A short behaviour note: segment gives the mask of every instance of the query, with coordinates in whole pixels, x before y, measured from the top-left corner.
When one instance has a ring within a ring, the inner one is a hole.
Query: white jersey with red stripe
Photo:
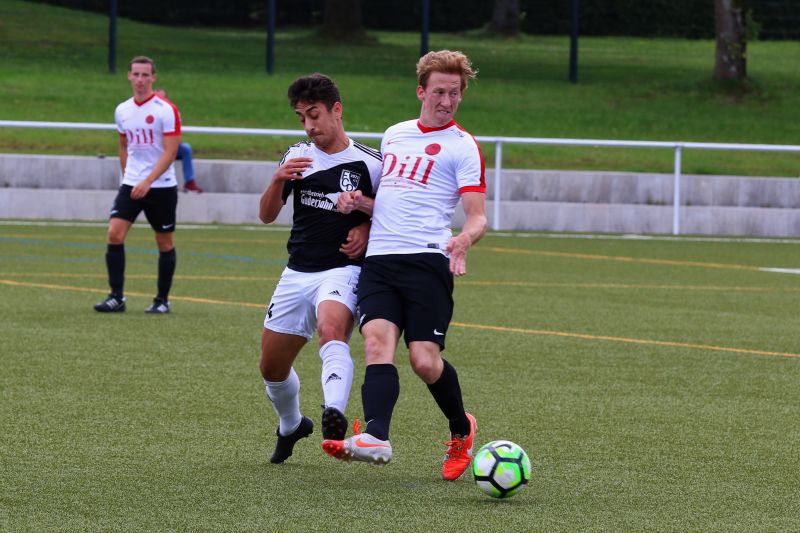
[[[164,152],[163,138],[167,136],[181,135],[181,122],[178,108],[167,99],[154,93],[143,102],[136,102],[133,97],[118,105],[115,112],[115,119],[119,135],[127,137],[127,161],[122,183],[133,187],[148,176]],[[177,183],[173,164],[152,184],[153,188],[175,187]]]
[[[451,225],[454,210],[463,192],[486,192],[484,158],[475,138],[454,121],[438,128],[427,128],[415,119],[394,125],[385,131],[382,142],[383,169],[374,207],[367,256],[430,252],[446,254],[446,246],[452,236]]]

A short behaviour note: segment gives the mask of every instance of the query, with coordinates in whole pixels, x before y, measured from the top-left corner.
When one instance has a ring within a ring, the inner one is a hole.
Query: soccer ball
[[[524,488],[530,479],[531,463],[525,451],[515,443],[504,440],[496,440],[489,443],[480,448],[473,458],[472,465],[472,470],[475,482],[484,493],[495,498],[507,498],[513,496]]]

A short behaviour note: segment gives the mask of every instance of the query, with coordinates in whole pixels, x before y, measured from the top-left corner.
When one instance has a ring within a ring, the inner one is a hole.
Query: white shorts
[[[310,342],[316,332],[317,324],[317,308],[322,301],[330,300],[340,302],[349,308],[351,313],[355,314],[356,302],[356,291],[361,267],[349,265],[320,272],[305,273],[285,268],[271,298],[264,321],[264,327],[275,332],[303,336]]]

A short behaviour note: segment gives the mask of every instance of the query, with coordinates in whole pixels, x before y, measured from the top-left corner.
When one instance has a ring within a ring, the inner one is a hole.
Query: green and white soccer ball
[[[504,440],[495,440],[481,447],[473,457],[472,470],[475,482],[484,493],[495,498],[509,498],[525,488],[530,478],[531,468],[531,463],[525,451],[515,443]]]

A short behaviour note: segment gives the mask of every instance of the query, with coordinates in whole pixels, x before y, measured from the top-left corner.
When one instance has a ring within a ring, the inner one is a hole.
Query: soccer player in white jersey
[[[146,313],[162,314],[170,312],[168,297],[176,265],[176,255],[173,238],[176,222],[177,188],[173,164],[181,138],[181,122],[178,109],[172,102],[152,91],[156,77],[156,68],[153,60],[142,55],[131,59],[127,76],[132,88],[133,96],[116,107],[115,116],[119,137],[119,153],[122,181],[110,213],[107,243],[106,262],[111,293],[105,300],[94,307],[97,312],[123,312],[126,308],[123,290],[125,263],[124,241],[133,223],[143,210],[155,234],[155,240],[159,251],[157,293],[152,304],[145,309]]]
[[[381,171],[380,153],[349,138],[345,132],[342,121],[343,107],[338,89],[331,79],[320,73],[296,79],[289,87],[288,100],[312,142],[301,142],[289,148],[261,198],[260,218],[265,224],[274,221],[289,196],[293,194],[293,223],[288,243],[289,260],[269,303],[264,321],[260,367],[267,394],[279,419],[276,447],[270,461],[281,464],[292,454],[295,443],[313,432],[313,421],[301,414],[299,398],[300,381],[292,365],[301,348],[318,332],[322,365],[321,378],[324,400],[321,420],[323,439],[343,440],[347,429],[345,412],[353,377],[353,364],[348,343],[353,329],[357,285],[369,230],[369,216],[362,212],[340,213],[336,207],[339,194],[352,191],[369,198],[374,197]]]
[[[386,131],[382,141],[383,171],[377,197],[372,201],[355,192],[341,195],[339,201],[340,211],[359,210],[373,214],[368,248],[358,288],[358,319],[365,341],[366,369],[362,395],[366,425],[364,432],[341,441],[324,441],[323,448],[333,457],[379,464],[388,462],[392,456],[389,429],[393,409],[399,394],[399,378],[394,362],[400,335],[404,334],[412,369],[426,384],[449,424],[450,434],[442,470],[444,480],[456,480],[470,464],[476,428],[475,417],[465,412],[456,370],[441,356],[453,310],[453,276],[465,275],[467,252],[486,232],[484,161],[476,140],[453,120],[468,83],[476,75],[468,58],[462,53],[445,50],[426,54],[417,64],[418,86],[416,92],[421,104],[419,119],[399,123]],[[467,218],[460,233],[453,238],[450,226],[454,209],[460,199]]]

